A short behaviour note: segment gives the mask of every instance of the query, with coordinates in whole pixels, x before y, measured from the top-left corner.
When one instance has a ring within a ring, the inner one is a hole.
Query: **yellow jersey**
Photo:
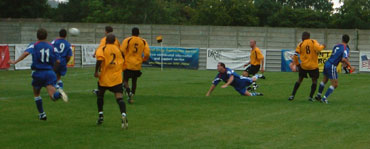
[[[307,39],[298,44],[298,45],[296,49],[296,53],[300,54],[301,66],[302,69],[307,70],[313,70],[318,68],[318,53],[325,48],[324,47],[324,46],[319,44],[316,40],[311,39]]]
[[[259,65],[261,64],[261,60],[265,59],[264,58],[264,57],[261,51],[258,47],[255,47],[255,48],[251,50],[250,59],[250,64],[253,65]]]
[[[143,39],[137,36],[133,36],[127,38],[122,41],[122,44],[120,48],[121,50],[124,54],[125,58],[124,67],[129,70],[141,70],[142,65],[142,61],[143,62],[148,60],[150,55],[150,51],[148,43]]]
[[[122,67],[124,60],[121,52],[118,47],[113,44],[108,44],[103,47],[98,49],[96,52],[96,59],[100,61],[102,61],[100,70],[99,83],[100,86],[109,87],[111,87],[122,83],[122,75],[123,67]]]

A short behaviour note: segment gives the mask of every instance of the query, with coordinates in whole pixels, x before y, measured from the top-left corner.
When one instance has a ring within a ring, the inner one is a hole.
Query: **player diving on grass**
[[[253,76],[252,78],[246,77],[241,76],[232,70],[226,67],[224,63],[219,62],[217,66],[217,69],[219,73],[216,76],[209,90],[206,94],[206,96],[210,96],[210,95],[215,88],[221,80],[225,82],[227,84],[222,85],[221,88],[225,88],[229,86],[229,85],[233,86],[235,90],[243,96],[261,96],[264,94],[256,92],[249,93],[251,92],[247,91],[247,87],[249,86],[258,79],[258,76]]]
[[[351,66],[348,60],[348,54],[349,48],[348,43],[350,39],[351,38],[347,35],[343,35],[342,38],[342,43],[340,44],[335,45],[332,51],[332,53],[329,59],[325,62],[323,74],[324,74],[323,80],[321,82],[319,87],[317,96],[315,97],[316,99],[325,103],[329,103],[327,99],[329,96],[334,90],[334,89],[338,87],[338,80],[337,67],[340,62],[344,63],[349,67],[351,71],[354,71],[354,67]],[[325,85],[328,81],[330,78],[331,83],[330,87],[327,90],[324,96],[322,96],[322,93],[324,89]]]
[[[57,77],[57,83],[56,88],[63,88],[63,83],[61,79],[61,76],[65,76],[65,75],[67,71],[67,64],[70,59],[72,55],[72,47],[69,42],[65,39],[67,35],[67,31],[65,29],[61,29],[59,32],[59,37],[50,43],[56,48],[56,51],[59,55],[60,63],[55,72]]]
[[[64,91],[60,88],[56,90],[55,86],[57,82],[57,78],[55,73],[53,69],[57,68],[60,62],[58,59],[58,53],[54,52],[54,47],[50,43],[46,41],[47,37],[47,31],[44,29],[38,29],[37,34],[38,41],[35,43],[31,43],[21,56],[17,60],[13,61],[14,60],[9,60],[8,64],[16,64],[21,61],[29,55],[32,54],[32,62],[31,66],[32,72],[32,83],[35,103],[39,113],[39,120],[47,120],[46,113],[44,112],[42,100],[40,93],[42,87],[46,87],[48,93],[51,99],[55,101],[61,98],[66,102],[68,102],[68,98]]]
[[[317,79],[319,78],[318,59],[318,52],[319,52],[325,48],[325,45],[320,45],[316,40],[310,39],[310,34],[307,32],[303,32],[302,35],[302,42],[299,43],[296,49],[296,53],[294,56],[293,60],[296,61],[293,63],[298,63],[299,75],[298,79],[295,84],[291,95],[288,99],[290,101],[294,100],[295,95],[298,89],[304,78],[307,78],[307,74],[310,74],[309,75],[312,80],[311,90],[308,101],[313,101],[313,95],[317,87]],[[301,63],[296,62],[298,59],[298,53],[300,56]]]

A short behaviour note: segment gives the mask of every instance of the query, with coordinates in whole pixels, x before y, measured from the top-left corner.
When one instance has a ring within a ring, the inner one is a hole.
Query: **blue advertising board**
[[[162,47],[150,47],[150,57],[147,63],[150,66],[157,67],[161,67],[161,50],[163,50],[163,67],[166,68],[179,68],[194,69],[198,69],[199,57],[199,48],[185,48],[167,47],[163,47],[163,49],[160,48]]]

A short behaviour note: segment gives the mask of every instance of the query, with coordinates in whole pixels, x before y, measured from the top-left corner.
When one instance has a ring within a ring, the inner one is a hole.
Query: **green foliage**
[[[50,7],[46,2],[48,1],[46,0],[1,0],[0,3],[0,10],[1,10],[0,14],[0,18],[43,18],[47,16],[51,8]]]
[[[262,26],[285,27],[324,28],[349,28],[370,29],[370,0],[341,0],[344,4],[342,7],[334,11],[332,2],[328,0],[69,0],[69,2],[60,4],[57,9],[51,8],[46,4],[46,0],[38,1],[34,0],[15,2],[8,0],[2,0],[0,3],[1,10],[0,17],[5,18],[51,18],[53,21],[62,22],[123,23],[130,24],[163,24],[186,25],[209,25],[232,26]]]

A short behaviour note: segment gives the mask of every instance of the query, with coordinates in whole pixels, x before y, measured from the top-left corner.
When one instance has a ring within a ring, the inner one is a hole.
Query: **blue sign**
[[[199,48],[183,48],[167,47],[163,47],[163,49],[160,48],[162,47],[150,47],[150,57],[148,62],[147,63],[148,65],[156,67],[161,67],[161,50],[163,50],[163,67],[168,68],[179,68],[194,69],[198,69],[199,57]]]
[[[287,50],[283,49],[282,51],[281,49],[281,72],[292,72],[291,67],[290,69],[290,65],[292,62],[292,57],[294,53],[294,51],[292,50]]]

